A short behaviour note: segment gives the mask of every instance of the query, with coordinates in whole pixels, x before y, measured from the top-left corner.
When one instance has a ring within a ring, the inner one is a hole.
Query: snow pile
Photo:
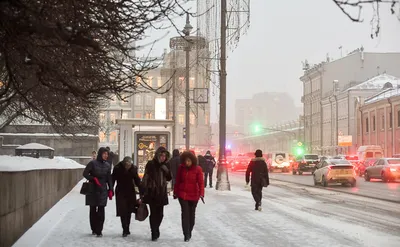
[[[44,169],[73,169],[84,168],[84,166],[78,163],[73,160],[62,157],[54,157],[54,159],[42,158],[37,158],[18,156],[0,156],[0,171],[24,171]]]
[[[391,75],[385,74],[381,74],[366,81],[362,83],[352,87],[347,90],[347,91],[352,90],[372,89],[381,89],[386,85],[384,84],[388,83],[392,84],[393,87],[398,87],[396,86],[400,84],[400,79],[395,77]]]

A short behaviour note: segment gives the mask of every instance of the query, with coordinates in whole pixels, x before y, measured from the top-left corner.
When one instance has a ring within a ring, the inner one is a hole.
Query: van
[[[378,159],[383,157],[383,149],[380,147],[382,146],[374,145],[369,145],[365,146],[360,146],[357,151],[357,155],[359,160],[364,161],[369,158],[374,158]]]

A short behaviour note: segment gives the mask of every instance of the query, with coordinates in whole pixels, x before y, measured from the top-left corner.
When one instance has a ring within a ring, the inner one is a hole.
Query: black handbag
[[[81,187],[80,194],[85,195],[92,194],[94,191],[94,184],[88,181],[87,181],[83,183]]]
[[[268,187],[269,183],[267,179],[264,175],[263,173],[261,176],[261,179],[262,187]]]
[[[140,203],[138,206],[137,211],[135,215],[135,220],[140,221],[145,221],[149,214],[147,207],[147,205],[143,203]]]

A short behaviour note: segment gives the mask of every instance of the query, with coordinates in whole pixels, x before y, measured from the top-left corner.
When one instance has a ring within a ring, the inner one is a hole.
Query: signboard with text
[[[168,151],[168,141],[169,135],[166,133],[160,133],[154,132],[156,133],[140,133],[136,134],[135,140],[135,155],[137,155],[136,159],[138,170],[139,176],[142,177],[144,173],[147,162],[153,159],[156,151],[159,147],[165,147]]]
[[[352,146],[352,137],[351,135],[347,136],[340,135],[339,137],[338,135],[338,146],[344,147],[348,146]]]

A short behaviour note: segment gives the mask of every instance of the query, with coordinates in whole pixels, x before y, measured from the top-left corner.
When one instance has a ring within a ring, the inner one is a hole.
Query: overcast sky
[[[238,48],[229,54],[228,65],[227,99],[228,107],[228,123],[234,123],[234,112],[235,100],[241,98],[249,98],[255,93],[267,91],[287,91],[293,98],[297,106],[301,106],[300,98],[302,94],[302,84],[299,78],[303,73],[301,62],[307,59],[311,64],[318,63],[326,59],[327,53],[335,59],[340,58],[339,46],[343,46],[343,55],[364,45],[366,52],[376,51],[385,52],[400,52],[400,21],[390,14],[389,9],[385,8],[381,13],[381,33],[379,38],[370,39],[371,27],[370,22],[372,15],[371,8],[367,5],[363,12],[364,23],[352,23],[331,0],[251,0],[251,24],[247,35],[241,38]],[[176,35],[176,31],[172,29],[168,35],[154,46],[152,52],[154,56],[161,54],[163,49],[168,47],[169,38]],[[216,123],[218,114],[216,100],[213,98],[211,120]],[[162,36],[166,33],[151,32],[150,39]],[[177,24],[183,26],[184,20]]]

